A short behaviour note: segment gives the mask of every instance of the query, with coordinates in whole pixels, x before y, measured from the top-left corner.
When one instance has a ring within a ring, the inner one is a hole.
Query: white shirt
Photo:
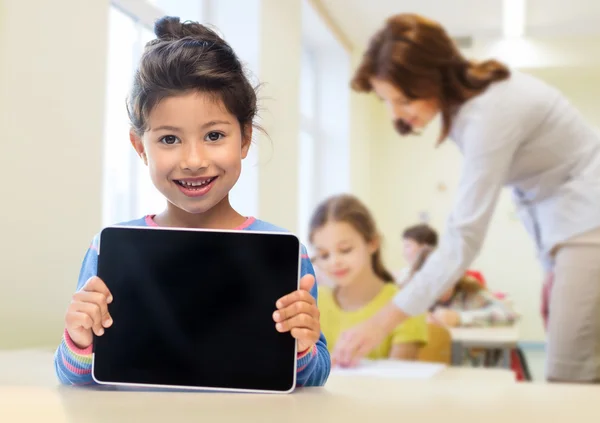
[[[558,244],[572,237],[600,227],[600,137],[558,90],[529,75],[513,71],[510,79],[492,84],[484,93],[469,100],[459,110],[451,128],[450,137],[460,149],[464,157],[462,174],[455,203],[439,246],[412,280],[394,299],[395,305],[410,315],[423,313],[460,277],[478,255],[502,187],[506,186],[512,188],[521,219],[537,245],[541,258],[549,266],[550,251]]]
[[[393,274],[394,278],[394,281],[397,286],[402,287],[407,283],[410,276],[411,269],[412,268],[408,266],[406,267],[405,267]]]

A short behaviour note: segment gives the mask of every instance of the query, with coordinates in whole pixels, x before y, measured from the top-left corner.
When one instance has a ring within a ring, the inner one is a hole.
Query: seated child
[[[423,249],[428,247],[433,248],[437,247],[438,239],[438,234],[433,228],[425,224],[420,224],[407,228],[403,233],[403,257],[409,266],[402,269],[394,275],[396,282],[399,286],[403,286],[408,280],[411,273],[411,269],[414,263]]]
[[[355,197],[348,195],[340,195],[329,198],[318,206],[313,215],[310,224],[310,241],[316,253],[315,264],[333,282],[333,287],[319,287],[319,306],[322,329],[328,341],[328,347],[332,352],[340,335],[345,331],[370,318],[389,302],[399,290],[393,282],[393,277],[384,267],[381,256],[381,241],[373,218],[367,208]],[[376,348],[366,357],[370,359],[392,358],[396,359],[415,360],[420,349],[427,341],[427,327],[424,314],[409,319],[399,326]]]
[[[440,297],[438,301],[432,308],[428,318],[428,322],[450,327],[476,327],[509,326],[515,323],[518,319],[518,315],[506,300],[498,298],[483,286],[480,279],[472,276],[471,272],[466,272],[464,276],[452,287]],[[477,349],[466,349],[461,362],[473,366],[497,366],[501,361],[501,351],[497,350]],[[520,379],[523,374],[528,374],[527,364],[520,350],[516,349],[511,353],[512,366]],[[433,249],[427,248],[422,250],[414,264],[410,277],[421,268]],[[514,361],[516,355],[518,360]]]
[[[128,110],[131,123],[130,140],[137,154],[148,168],[152,182],[165,198],[166,209],[158,215],[148,215],[127,223],[131,226],[154,226],[259,231],[282,231],[272,224],[239,214],[230,204],[229,193],[238,181],[244,159],[251,145],[253,124],[257,109],[256,93],[244,73],[242,64],[232,49],[217,33],[202,25],[192,22],[181,23],[179,18],[165,17],[155,23],[156,38],[147,44],[137,71],[128,103]],[[54,360],[57,375],[62,384],[83,385],[94,383],[91,373],[93,335],[102,336],[113,324],[108,305],[112,302],[112,296],[104,282],[97,275],[99,238],[95,236],[81,267],[77,288],[66,314],[66,327]],[[273,307],[273,330],[290,333],[297,341],[298,354],[297,371],[297,386],[321,386],[327,380],[331,364],[325,338],[320,331],[319,314],[316,303],[317,292],[313,268],[302,246],[300,289],[280,299]],[[260,348],[260,345],[240,345],[241,355],[245,348]]]
[[[408,281],[411,274],[411,270],[420,253],[425,249],[433,249],[437,247],[438,239],[438,234],[431,226],[424,224],[420,224],[406,228],[403,234],[403,257],[409,265],[394,274],[396,282],[399,286],[403,286]],[[481,272],[474,270],[468,270],[466,274],[478,280],[483,286],[487,285]]]
[[[432,310],[430,316],[430,320],[452,327],[473,327],[511,325],[516,322],[518,316],[509,303],[494,296],[489,290],[482,286],[481,282],[469,275],[465,275],[452,287],[442,295]],[[417,272],[424,264],[432,250],[428,248],[422,250],[414,264],[411,275]]]

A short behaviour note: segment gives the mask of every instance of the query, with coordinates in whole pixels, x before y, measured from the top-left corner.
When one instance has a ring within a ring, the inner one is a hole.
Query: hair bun
[[[165,40],[169,40],[181,38],[183,37],[183,25],[181,22],[179,17],[165,16],[156,21],[154,28],[155,35],[160,39]]]
[[[223,41],[218,34],[200,23],[188,21],[184,22],[181,22],[179,17],[165,16],[156,21],[154,28],[155,35],[161,40],[166,41],[178,40],[186,37],[190,37],[199,41],[203,41],[221,44]]]

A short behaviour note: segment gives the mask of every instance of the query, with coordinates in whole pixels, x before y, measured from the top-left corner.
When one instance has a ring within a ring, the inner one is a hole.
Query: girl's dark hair
[[[148,117],[153,108],[163,99],[194,91],[212,95],[216,101],[221,101],[227,111],[236,117],[244,134],[255,118],[257,111],[257,94],[245,74],[241,62],[230,46],[214,31],[196,22],[181,22],[178,17],[165,16],[155,23],[154,31],[157,38],[147,43],[134,77],[133,86],[128,99],[127,108],[132,128],[139,137],[148,129]]]
[[[438,239],[438,234],[433,228],[428,225],[424,224],[420,224],[418,225],[412,226],[404,230],[403,234],[403,238],[413,240],[419,244],[433,247],[437,247]]]
[[[330,197],[318,205],[311,218],[309,236],[311,242],[316,231],[321,228],[327,223],[331,221],[338,222],[346,222],[359,232],[366,242],[370,242],[381,239],[373,217],[367,207],[356,197],[348,194],[344,194]],[[381,255],[381,245],[372,255],[371,260],[373,270],[376,275],[385,282],[389,283],[394,282],[394,278],[390,272],[385,268]]]
[[[443,123],[442,132],[439,139],[440,143],[448,136],[456,110],[468,99],[483,92],[491,83],[509,78],[511,72],[505,65],[495,60],[489,60],[476,63],[465,58],[446,31],[439,23],[415,14],[399,14],[389,18],[382,29],[373,36],[353,79],[351,85],[354,90],[360,92],[370,92],[372,88],[370,79],[374,77],[390,82],[399,89],[410,99],[436,99],[440,105]],[[396,130],[403,135],[413,132],[411,126],[400,120],[395,123]]]

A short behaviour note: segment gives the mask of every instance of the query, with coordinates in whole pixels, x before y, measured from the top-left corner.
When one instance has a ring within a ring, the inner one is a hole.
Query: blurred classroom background
[[[125,99],[136,63],[158,17],[167,14],[214,25],[232,45],[260,86],[260,122],[270,136],[257,136],[233,195],[233,204],[242,214],[256,216],[294,231],[307,243],[308,220],[316,204],[333,193],[350,192],[362,199],[373,212],[384,236],[384,258],[393,271],[403,267],[401,231],[406,227],[424,221],[443,233],[460,172],[460,154],[450,142],[434,149],[439,130],[437,121],[420,135],[401,139],[394,131],[385,107],[373,96],[352,93],[348,87],[352,72],[370,37],[392,13],[414,12],[436,19],[446,26],[468,57],[475,59],[493,57],[541,78],[562,90],[593,125],[600,126],[600,3],[593,0],[525,0],[519,1],[481,0],[193,0],[0,0],[0,126],[3,130],[1,161],[0,310],[0,349],[55,347],[61,337],[65,310],[76,284],[80,263],[92,237],[102,226],[161,211],[164,201],[154,189],[129,142]],[[542,276],[532,241],[516,218],[509,192],[503,193],[481,255],[472,267],[482,272],[492,290],[508,292],[521,316],[520,345],[527,352],[535,378],[542,377],[544,333],[539,311]]]

